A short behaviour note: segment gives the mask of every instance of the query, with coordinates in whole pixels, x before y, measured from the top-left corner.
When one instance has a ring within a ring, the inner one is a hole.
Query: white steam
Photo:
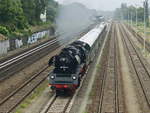
[[[68,41],[72,39],[81,32],[93,23],[93,18],[96,14],[96,11],[94,10],[87,9],[84,5],[77,3],[72,3],[72,4],[61,6],[59,9],[58,15],[56,19],[56,24],[57,26],[56,33],[61,35],[60,37],[62,39],[64,39],[63,43]],[[64,34],[62,35],[60,34]]]

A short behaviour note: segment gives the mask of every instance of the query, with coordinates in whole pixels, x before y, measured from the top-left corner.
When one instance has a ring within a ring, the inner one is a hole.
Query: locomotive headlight
[[[51,78],[52,79],[54,79],[56,77],[52,75]]]
[[[76,80],[76,77],[74,76],[71,78],[74,80]]]

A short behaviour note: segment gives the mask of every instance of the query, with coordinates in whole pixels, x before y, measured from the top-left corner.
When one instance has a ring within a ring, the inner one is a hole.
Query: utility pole
[[[129,22],[130,18],[129,11],[128,12],[128,27],[130,24],[130,20]]]
[[[131,27],[132,26],[132,22],[133,24],[132,19],[132,11],[131,13],[131,21],[130,19],[131,23]]]
[[[146,27],[149,27],[149,11],[148,4],[148,0],[145,0],[145,5],[144,3],[145,11],[146,23]]]
[[[138,8],[136,4],[136,26],[137,30],[136,30],[138,33]]]
[[[146,0],[145,0],[143,4],[144,6],[144,53],[145,51],[145,47],[146,35],[146,9],[145,4],[146,6]]]

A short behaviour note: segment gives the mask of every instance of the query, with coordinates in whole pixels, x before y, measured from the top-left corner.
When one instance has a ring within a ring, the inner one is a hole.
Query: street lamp
[[[136,26],[137,30],[136,31],[138,30],[138,7],[136,3]]]

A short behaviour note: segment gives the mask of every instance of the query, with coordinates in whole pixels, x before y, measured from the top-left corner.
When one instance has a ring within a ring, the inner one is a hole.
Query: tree
[[[20,0],[0,0],[0,24],[6,27],[11,31],[15,31],[17,28],[22,29],[26,28],[27,26],[27,22],[23,13],[21,1],[20,3]]]
[[[22,7],[25,15],[27,19],[29,22],[29,24],[33,25],[38,23],[41,22],[40,15],[45,12],[48,1],[49,0],[21,0],[21,1],[23,5]]]
[[[2,34],[6,36],[10,35],[9,34],[9,32],[6,27],[0,26],[0,34]]]
[[[29,25],[36,25],[40,23],[41,24],[42,22],[40,17],[43,12],[44,14],[46,10],[47,14],[47,20],[54,22],[57,11],[58,5],[54,0],[0,0],[0,20],[1,32],[6,31],[6,30],[2,28],[6,28],[9,32],[11,34],[21,34],[21,35],[29,31],[28,30]]]
[[[36,22],[41,22],[40,15],[44,13],[46,9],[47,3],[48,5],[48,0],[35,0],[35,18]]]
[[[122,5],[121,3],[121,8],[117,8],[115,11],[115,18],[119,19],[123,19],[126,20],[131,19],[131,13],[132,15],[132,20],[135,21],[136,21],[136,9],[138,13],[137,16],[138,14],[138,21],[143,21],[144,19],[144,9],[141,7],[137,8],[131,5],[132,6],[127,6],[127,5],[123,3]]]
[[[140,7],[137,9],[138,13],[138,21],[142,21],[143,23],[144,19],[144,8]]]
[[[29,24],[34,25],[35,24],[34,20],[35,22],[35,9],[36,7],[35,0],[21,0],[23,11],[26,18],[28,20]]]
[[[21,0],[23,5],[23,9],[26,16],[29,22],[29,23],[33,25],[38,23],[41,22],[40,15],[44,13],[46,9],[46,7],[48,4],[48,0]]]
[[[48,3],[46,10],[47,11],[46,16],[48,21],[54,22],[55,18],[57,14],[58,7],[58,3],[53,0],[49,0]]]

